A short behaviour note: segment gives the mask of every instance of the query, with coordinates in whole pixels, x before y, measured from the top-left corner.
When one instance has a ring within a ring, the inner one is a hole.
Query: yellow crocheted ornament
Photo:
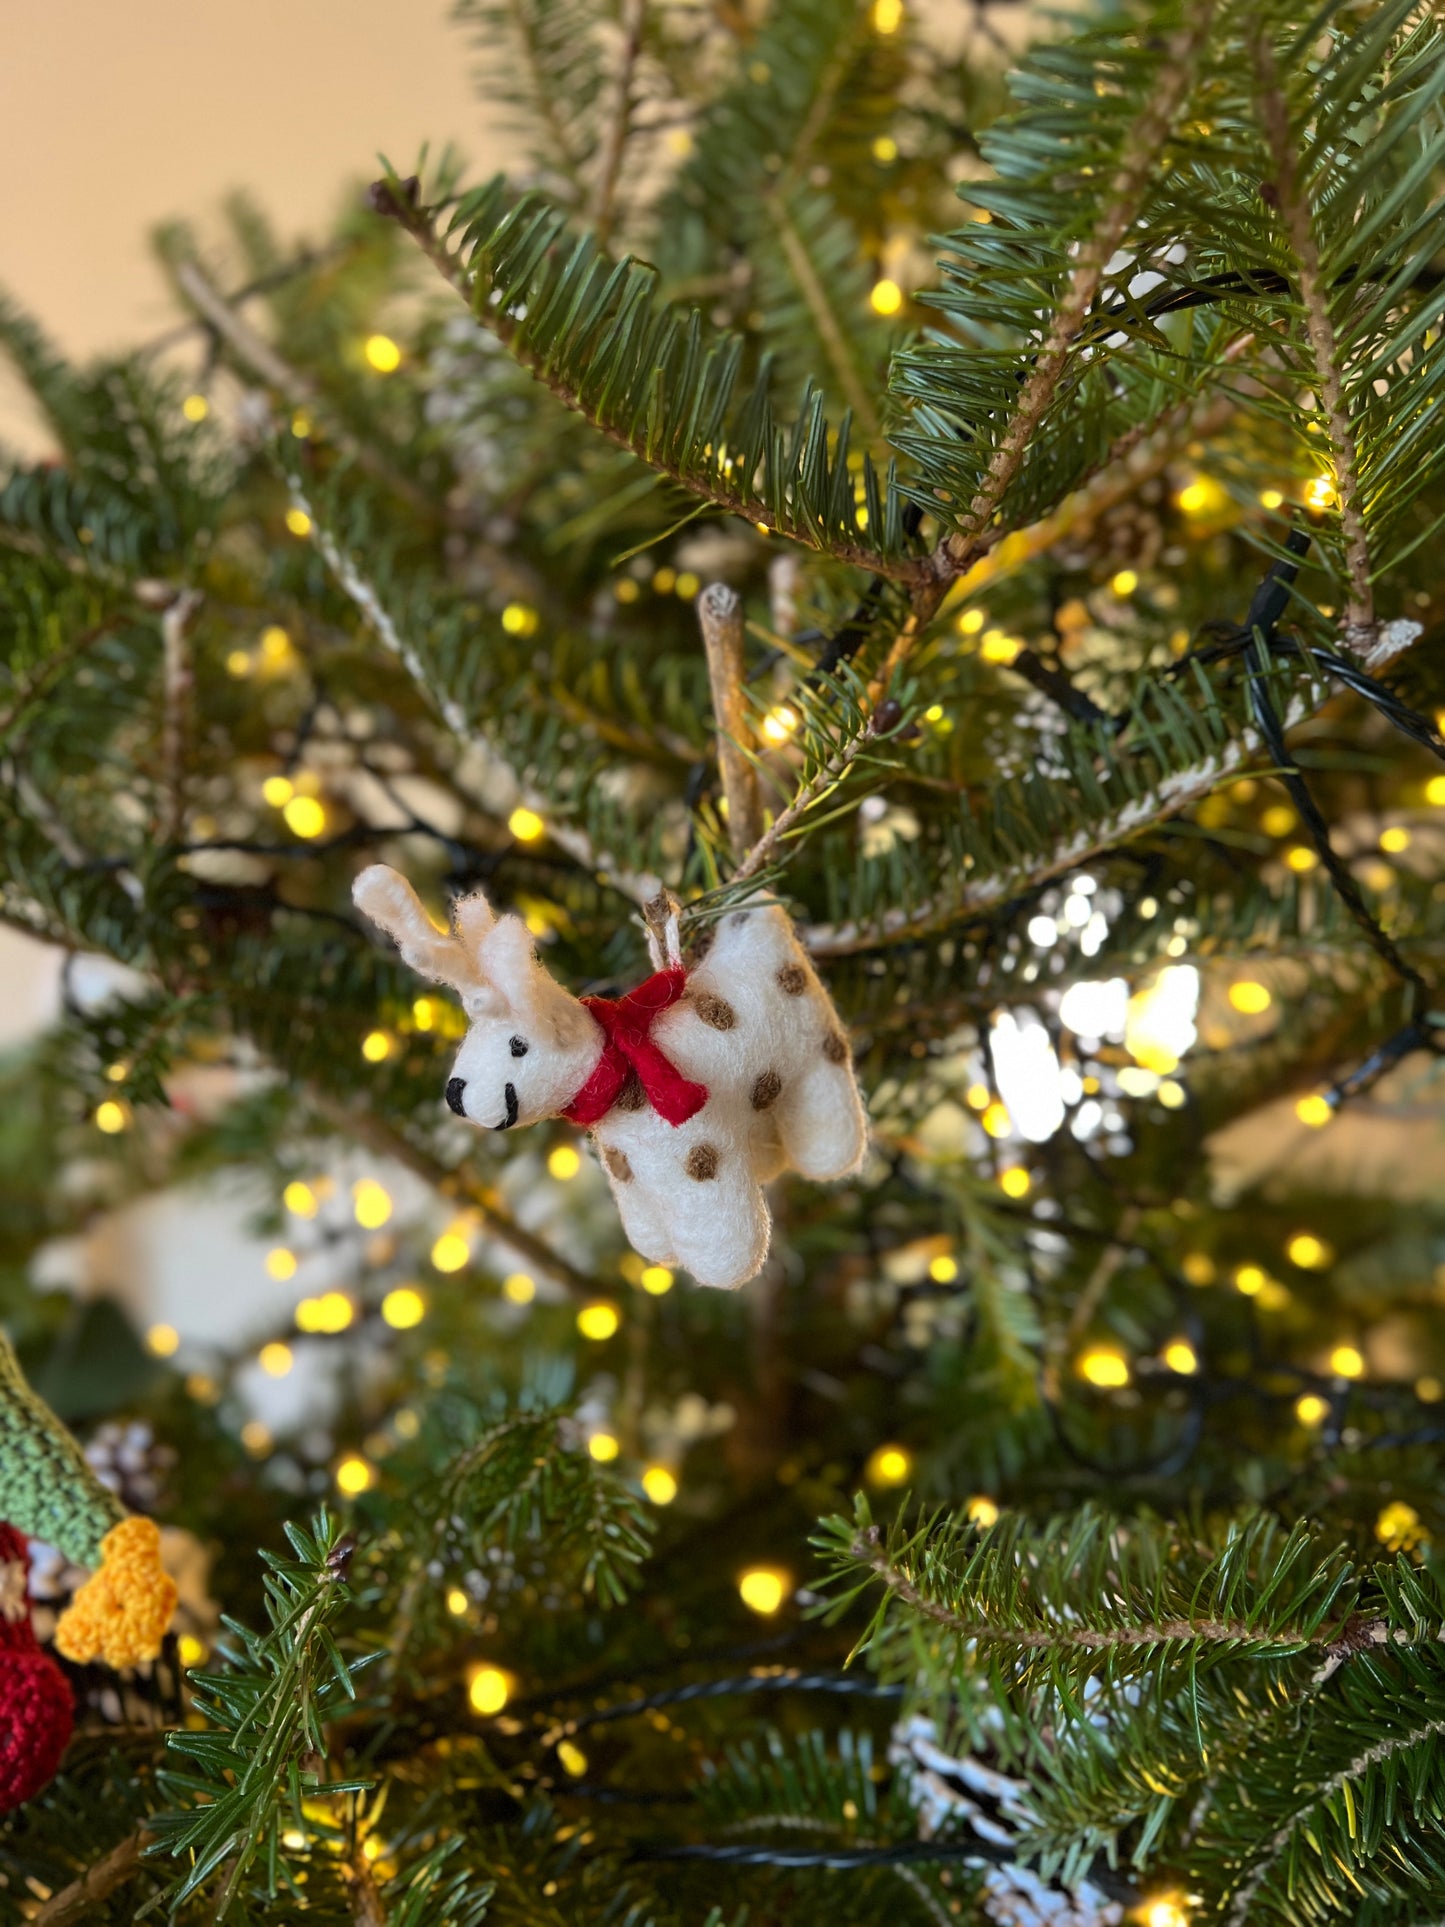
[[[117,1670],[156,1658],[177,1601],[177,1587],[160,1565],[160,1530],[152,1519],[131,1515],[115,1526],[101,1542],[101,1565],[79,1589],[58,1624],[54,1641],[57,1651],[72,1662],[85,1663],[98,1658]]]

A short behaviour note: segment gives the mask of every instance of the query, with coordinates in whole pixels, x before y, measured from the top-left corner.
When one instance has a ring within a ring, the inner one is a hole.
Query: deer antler
[[[486,987],[475,960],[475,946],[493,920],[484,898],[477,894],[461,900],[455,911],[459,934],[438,932],[410,883],[389,865],[371,865],[354,880],[353,899],[359,909],[394,940],[403,958],[416,972],[466,993],[476,993]]]

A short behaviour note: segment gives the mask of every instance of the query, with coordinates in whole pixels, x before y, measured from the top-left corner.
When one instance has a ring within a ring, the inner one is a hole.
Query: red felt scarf
[[[708,1102],[708,1088],[683,1077],[651,1039],[649,1030],[658,1017],[681,998],[686,988],[686,971],[678,968],[660,971],[620,999],[585,998],[581,1000],[602,1028],[605,1040],[602,1056],[593,1072],[562,1116],[583,1128],[595,1124],[611,1109],[631,1074],[635,1071],[654,1110],[671,1125],[678,1126],[692,1118]]]

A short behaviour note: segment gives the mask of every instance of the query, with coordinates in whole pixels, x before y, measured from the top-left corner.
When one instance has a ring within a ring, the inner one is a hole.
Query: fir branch
[[[1214,16],[1213,0],[1191,6],[1189,22],[1166,42],[1153,94],[1123,145],[1103,212],[1075,259],[1065,292],[1020,394],[1011,419],[991,457],[981,485],[957,530],[946,537],[933,558],[941,574],[960,574],[975,558],[978,542],[1023,463],[1024,457],[1051,403],[1103,279],[1106,267],[1128,233],[1156,162],[1193,83],[1196,60],[1208,37]]]
[[[837,382],[839,394],[870,440],[877,440],[882,431],[879,414],[863,384],[842,323],[815,268],[806,245],[780,191],[768,193],[763,203],[777,234],[792,277],[802,295]]]
[[[1258,111],[1274,170],[1273,193],[1297,264],[1300,293],[1333,454],[1350,589],[1344,640],[1364,651],[1373,640],[1374,608],[1370,554],[1360,495],[1355,434],[1344,395],[1340,357],[1308,204],[1300,188],[1294,161],[1295,144],[1268,28],[1261,22],[1251,49],[1259,78]]]
[[[887,506],[881,519],[885,548],[870,547],[859,538],[853,476],[847,471],[845,431],[833,447],[817,394],[805,394],[799,423],[786,435],[773,421],[765,371],[741,405],[735,393],[740,342],[726,337],[706,346],[696,314],[689,324],[656,306],[653,273],[630,260],[610,268],[589,241],[576,244],[559,267],[552,259],[565,235],[559,217],[535,211],[535,196],[504,213],[497,186],[465,200],[452,224],[466,233],[462,249],[454,251],[431,217],[383,182],[396,217],[475,316],[564,407],[588,420],[594,430],[700,501],[887,579],[924,585],[934,572],[927,559],[892,552],[901,542],[894,489],[870,491]]]

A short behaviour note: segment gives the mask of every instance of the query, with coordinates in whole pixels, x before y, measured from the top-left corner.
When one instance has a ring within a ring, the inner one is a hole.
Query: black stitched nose
[[[465,1088],[465,1079],[454,1077],[448,1081],[445,1094],[447,1105],[453,1113],[460,1117],[464,1117],[463,1095]]]

